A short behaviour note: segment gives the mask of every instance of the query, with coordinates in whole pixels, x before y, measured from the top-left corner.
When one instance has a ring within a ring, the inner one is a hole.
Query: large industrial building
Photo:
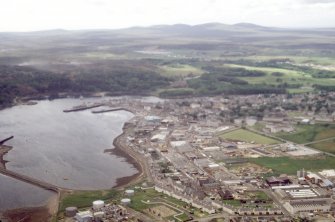
[[[272,187],[272,188],[283,204],[286,210],[292,214],[296,214],[304,212],[326,212],[330,211],[331,207],[332,200],[331,199],[331,195],[323,189],[313,188],[309,186],[291,185],[284,186]]]
[[[312,212],[310,213],[317,212],[329,212],[331,208],[331,199],[329,198],[317,198],[319,199],[314,199],[308,200],[310,199],[296,200],[292,200],[285,202],[283,206],[284,206],[286,210],[288,210],[291,214],[295,214],[305,212]]]

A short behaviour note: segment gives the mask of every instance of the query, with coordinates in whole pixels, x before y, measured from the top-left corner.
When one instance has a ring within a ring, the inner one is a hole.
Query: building
[[[300,178],[305,178],[307,174],[307,172],[303,169],[298,171],[297,172],[297,177]]]
[[[286,210],[295,215],[296,214],[304,212],[311,212],[309,213],[318,212],[329,212],[331,208],[331,199],[329,198],[322,198],[318,199],[311,199],[293,200],[285,202],[283,206],[284,206]]]
[[[223,191],[223,190],[220,189],[218,192],[218,193],[222,200],[233,200],[234,198],[232,193],[228,190]]]
[[[267,178],[266,181],[267,184],[272,187],[273,186],[282,186],[286,185],[291,184],[291,182],[289,178],[285,176],[283,177],[275,177],[274,176]]]
[[[93,216],[92,212],[88,211],[81,211],[83,212],[78,212],[75,217],[75,219],[79,222],[91,222],[93,218]]]

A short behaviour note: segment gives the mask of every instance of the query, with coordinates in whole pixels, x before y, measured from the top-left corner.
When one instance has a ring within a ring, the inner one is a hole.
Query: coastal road
[[[113,145],[114,143],[115,148],[120,150],[129,155],[132,159],[133,164],[139,168],[139,175],[129,183],[123,186],[115,187],[120,189],[126,186],[137,184],[145,179],[149,182],[153,182],[152,177],[150,172],[150,168],[148,162],[144,156],[140,154],[135,151],[130,147],[127,144],[127,137],[128,133],[133,129],[130,128],[128,129],[123,129],[123,134],[122,134],[115,139]]]

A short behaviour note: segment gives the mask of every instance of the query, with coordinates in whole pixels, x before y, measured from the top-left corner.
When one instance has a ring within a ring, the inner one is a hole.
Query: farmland
[[[237,68],[244,68],[250,70],[262,71],[266,73],[266,75],[261,77],[241,77],[239,78],[246,81],[250,84],[260,84],[264,83],[278,85],[284,83],[293,84],[298,83],[306,87],[314,84],[323,85],[335,85],[335,78],[315,78],[308,73],[300,71],[286,69],[282,68],[262,67],[257,67],[241,65],[230,64],[226,66]],[[284,74],[281,76],[276,76],[272,74],[277,72]],[[302,89],[296,92],[306,92],[311,91],[306,89]]]
[[[282,174],[295,175],[297,171],[304,168],[306,170],[314,170],[330,169],[335,168],[335,158],[333,157],[319,156],[321,157],[307,157],[301,158],[279,157],[265,157],[255,158],[249,159],[249,161],[256,164],[273,170],[273,174],[277,175]]]

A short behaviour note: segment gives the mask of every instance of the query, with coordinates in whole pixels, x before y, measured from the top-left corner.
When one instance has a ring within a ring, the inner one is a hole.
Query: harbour
[[[124,154],[120,156],[116,154],[104,153],[104,150],[109,148],[114,149],[113,143],[115,138],[122,133],[123,124],[134,115],[122,109],[113,110],[113,113],[93,113],[87,110],[74,113],[61,111],[83,102],[82,100],[70,99],[62,99],[53,101],[40,101],[36,106],[17,106],[1,111],[0,122],[1,126],[0,130],[3,135],[15,135],[15,139],[7,140],[8,146],[1,146],[2,162],[1,174],[12,181],[23,183],[54,194],[69,190],[86,190],[105,189],[123,185],[134,179],[140,172],[138,167],[133,164],[137,161],[130,161],[131,157]],[[4,200],[11,201],[14,209],[21,207],[13,197],[8,197],[14,192],[8,192],[9,196],[5,196]],[[18,119],[17,116],[21,116],[20,112],[30,113],[27,118]],[[43,206],[47,198],[39,204],[25,204],[25,206]],[[55,121],[47,121],[49,115],[54,116]],[[18,193],[27,192],[23,185]],[[96,99],[87,99],[87,103],[94,103]],[[21,122],[19,131],[15,121]],[[32,127],[37,130],[30,135]],[[76,126],[84,123],[82,128]],[[99,107],[95,105],[89,109]],[[51,134],[53,138],[46,137]],[[51,133],[51,125],[54,128]],[[81,134],[78,129],[83,130]]]

